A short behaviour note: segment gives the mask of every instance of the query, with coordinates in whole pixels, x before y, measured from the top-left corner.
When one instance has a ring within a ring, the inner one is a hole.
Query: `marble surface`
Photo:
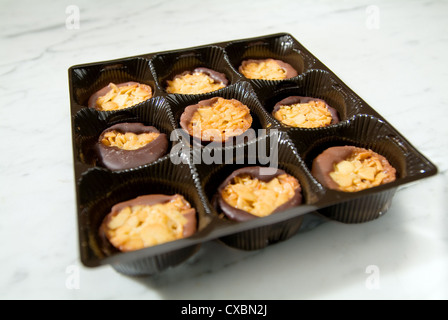
[[[0,162],[0,244],[0,298],[5,299],[448,299],[448,221],[446,208],[448,155],[448,99],[445,93],[448,71],[445,53],[448,49],[446,13],[448,2],[431,0],[393,1],[315,1],[259,0],[255,6],[252,1],[133,1],[23,1],[3,0],[0,15],[0,131],[2,139]],[[134,279],[119,274],[110,267],[86,268],[80,262],[78,244],[67,69],[73,65],[269,34],[289,32],[322,61],[405,136],[413,145],[438,166],[439,174],[406,186],[398,190],[388,213],[379,220],[359,225],[326,223],[311,231],[299,234],[286,241],[256,252],[241,252],[214,242],[206,243],[198,254],[180,266],[152,278]],[[373,286],[370,277],[374,273],[378,276]],[[74,19],[79,9],[79,25]]]

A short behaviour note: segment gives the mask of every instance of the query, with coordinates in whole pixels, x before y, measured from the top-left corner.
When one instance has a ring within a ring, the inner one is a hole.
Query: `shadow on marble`
[[[151,277],[134,279],[157,292],[164,299],[317,299],[333,291],[338,291],[345,287],[367,288],[368,275],[366,271],[369,266],[377,266],[381,271],[381,277],[386,277],[388,272],[407,267],[405,261],[398,259],[400,255],[409,250],[409,245],[404,226],[394,224],[394,215],[400,211],[400,207],[396,204],[387,215],[375,221],[362,225],[344,225],[337,223],[327,223],[313,230],[299,233],[287,241],[275,244],[261,250],[248,252],[230,248],[217,241],[205,243],[197,254],[181,265]],[[392,228],[394,233],[388,231]],[[360,246],[363,241],[365,246]]]
[[[443,173],[398,190],[390,209],[383,217],[367,223],[350,225],[334,222],[326,222],[309,230],[300,232],[286,241],[271,245],[264,249],[256,251],[242,251],[228,247],[217,241],[205,242],[199,251],[184,263],[151,277],[128,278],[155,292],[163,299],[203,299],[207,300],[220,299],[331,299],[335,298],[352,299],[397,299],[428,294],[419,291],[422,286],[433,287],[435,296],[442,293],[443,288],[438,289],[438,284],[443,276],[439,271],[446,263],[443,253],[446,247],[445,231],[442,226],[447,225],[448,219],[443,213],[443,201],[447,189],[443,187],[447,174]],[[423,201],[409,201],[419,197],[424,191],[433,193],[435,202],[429,205]],[[426,278],[414,278],[414,274],[426,269],[437,271]],[[438,251],[441,260],[434,261]],[[434,240],[441,246],[433,247]],[[375,284],[375,269],[378,277]]]

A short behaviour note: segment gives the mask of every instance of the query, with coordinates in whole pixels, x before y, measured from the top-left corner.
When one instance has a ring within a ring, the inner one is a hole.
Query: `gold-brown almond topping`
[[[142,102],[152,97],[152,91],[151,87],[146,85],[140,84],[134,84],[118,87],[114,83],[110,83],[109,85],[111,89],[103,96],[99,97],[96,102],[96,106],[99,110],[106,111],[117,110],[127,108]]]
[[[334,170],[330,172],[330,176],[339,186],[340,190],[347,192],[355,192],[380,185],[386,183],[391,182],[395,180],[395,174],[396,170],[392,167],[386,159],[370,150],[364,151],[355,151],[352,156],[334,165]]]
[[[307,103],[301,103],[284,106],[280,106],[280,108],[274,113],[274,117],[279,121],[286,125],[294,127],[307,128],[311,128],[324,127],[330,125],[332,121],[332,116],[325,103],[321,101],[311,101]]]
[[[193,115],[189,125],[188,124],[189,133],[194,136],[206,141],[218,140],[219,139],[223,141],[230,137],[240,135],[252,125],[252,118],[248,107],[235,99],[229,99],[219,98],[212,106],[200,107],[197,110]]]
[[[101,143],[107,146],[116,147],[125,150],[136,150],[141,148],[153,141],[159,136],[159,133],[152,132],[146,133],[137,134],[130,132],[123,133],[116,130],[112,130],[105,133],[101,141]]]
[[[222,192],[222,198],[230,205],[238,209],[246,211],[255,216],[262,217],[270,215],[275,209],[284,204],[293,198],[299,186],[298,180],[287,174],[283,174],[274,178],[268,182],[265,182],[247,175],[236,176],[233,180],[233,182],[225,187]]]
[[[219,82],[215,82],[211,77],[206,74],[202,72],[195,72],[192,74],[186,74],[167,81],[168,85],[166,89],[167,93],[188,94],[198,94],[210,92],[218,90],[225,87],[224,83]]]
[[[106,235],[109,240],[114,246],[122,251],[131,251],[183,238],[184,227],[187,222],[184,213],[192,209],[190,205],[182,196],[178,196],[169,202],[152,205],[137,205],[125,207],[110,219],[106,225]]]
[[[274,59],[267,59],[264,61],[252,62],[246,63],[242,69],[241,67],[241,72],[246,78],[253,79],[276,80],[281,80],[286,79],[287,73],[285,69],[280,66]]]

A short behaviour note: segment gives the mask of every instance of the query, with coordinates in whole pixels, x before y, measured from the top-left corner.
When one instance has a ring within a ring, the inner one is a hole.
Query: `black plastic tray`
[[[151,275],[183,262],[196,252],[202,243],[217,239],[226,245],[245,250],[257,250],[279,241],[284,241],[302,230],[313,228],[321,222],[336,221],[347,223],[362,223],[377,219],[387,211],[398,186],[437,174],[437,168],[415,148],[379,114],[346,85],[330,70],[289,34],[281,33],[253,38],[236,40],[171,51],[152,53],[112,60],[72,66],[68,69],[72,123],[72,135],[81,262],[86,266],[93,267],[109,264],[119,272],[129,275]],[[156,127],[169,136],[176,129],[180,128],[179,121],[183,108],[189,104],[216,96],[239,99],[248,105],[254,117],[254,128],[259,130],[255,139],[235,146],[216,148],[213,152],[228,153],[231,162],[227,164],[208,164],[198,161],[206,148],[193,146],[176,134],[169,148],[179,151],[150,164],[122,171],[111,171],[97,165],[91,146],[106,127],[119,122],[142,122]],[[198,217],[198,232],[191,237],[127,253],[109,252],[103,248],[98,233],[99,224],[115,203],[150,193],[181,193],[196,208]],[[263,218],[237,223],[223,219],[213,206],[212,199],[217,187],[233,170],[246,166],[258,165],[266,166],[272,163],[274,153],[278,155],[277,166],[295,176],[301,182],[304,198],[304,205]],[[394,182],[355,193],[338,192],[324,188],[310,173],[312,159],[327,147],[346,144],[369,148],[385,156],[397,170],[398,178]],[[310,96],[325,100],[340,113],[342,122],[325,128],[311,129],[288,128],[282,125],[270,115],[276,102],[290,95]],[[96,91],[112,82],[135,81],[151,85],[155,97],[133,107],[118,111],[100,112],[87,107],[87,100]],[[211,93],[196,95],[167,94],[164,90],[163,82],[176,74],[199,66],[206,67],[225,73],[230,82],[228,87]],[[299,75],[291,79],[278,81],[248,80],[237,71],[242,59],[269,57],[286,61],[299,71]],[[249,151],[253,147],[263,151],[254,157]]]

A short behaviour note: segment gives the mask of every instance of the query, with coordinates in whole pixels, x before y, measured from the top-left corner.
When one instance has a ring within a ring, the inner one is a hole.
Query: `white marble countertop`
[[[448,50],[447,22],[448,2],[431,0],[399,1],[314,1],[260,0],[256,2],[235,0],[217,1],[97,1],[19,1],[3,0],[0,16],[0,132],[2,137],[2,151],[0,159],[0,240],[2,251],[0,258],[0,298],[5,299],[448,299],[448,219],[447,215],[448,121],[446,86],[448,71],[445,54]],[[375,221],[358,225],[327,223],[309,232],[301,233],[286,241],[255,252],[241,252],[214,242],[205,244],[199,254],[180,266],[150,279],[132,279],[116,272],[109,266],[88,269],[80,263],[78,244],[67,69],[73,65],[270,34],[289,32],[331,69],[349,86],[382,115],[418,149],[438,166],[439,174],[406,186],[398,191],[387,215]],[[369,286],[369,266],[373,266],[379,275],[377,286]],[[79,8],[79,26],[72,19]]]

